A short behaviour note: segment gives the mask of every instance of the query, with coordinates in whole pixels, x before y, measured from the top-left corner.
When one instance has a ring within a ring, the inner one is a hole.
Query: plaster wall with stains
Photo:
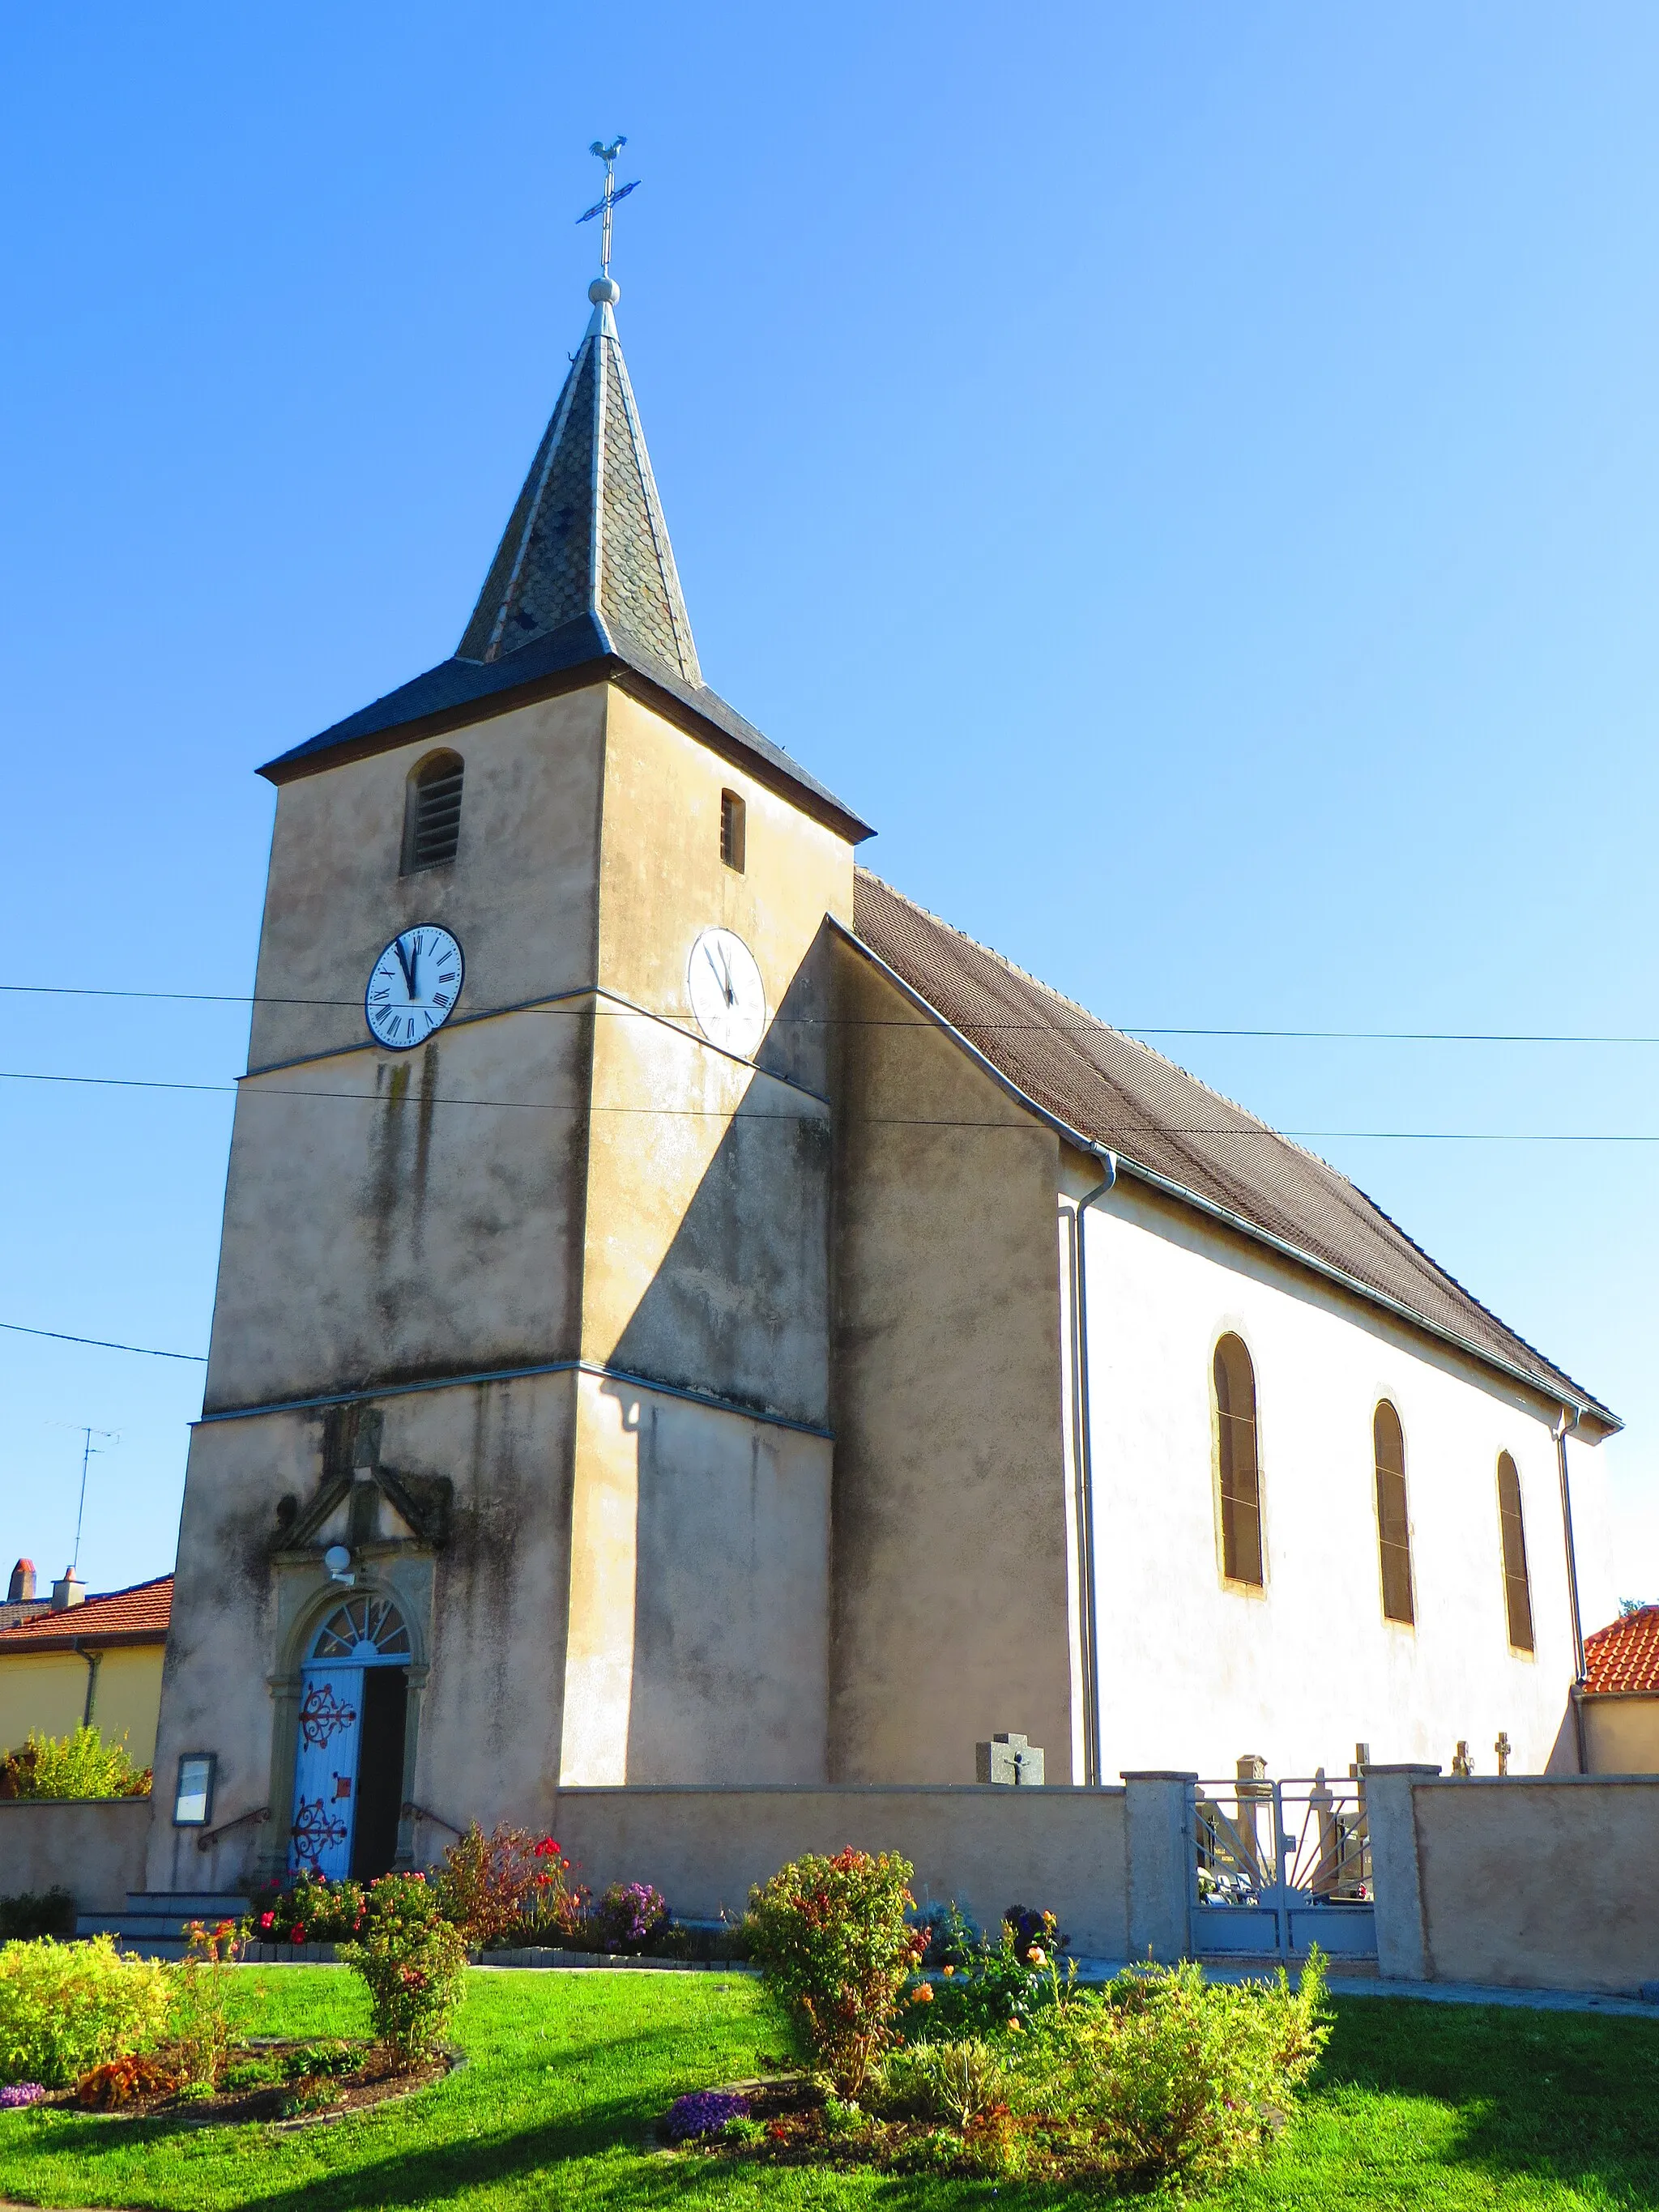
[[[1178,1767],[1224,1779],[1252,1752],[1276,1775],[1346,1774],[1361,1741],[1378,1763],[1428,1760],[1449,1768],[1458,1740],[1468,1740],[1480,1771],[1495,1771],[1498,1734],[1508,1733],[1516,1772],[1575,1764],[1567,1705],[1575,1665],[1552,1410],[1533,1392],[1124,1176],[1085,1215],[1103,1770]],[[1222,1567],[1212,1361],[1223,1333],[1242,1337],[1255,1369],[1265,1574],[1261,1587],[1227,1580]],[[1383,1617],[1372,1418],[1386,1396],[1403,1425],[1415,1620],[1409,1626]],[[1512,1648],[1506,1611],[1496,1465],[1501,1450],[1514,1455],[1521,1483],[1536,1650]]]
[[[604,690],[599,687],[495,717],[447,741],[466,763],[459,848],[453,864],[400,873],[409,776],[433,746],[399,747],[289,782],[281,789],[258,966],[259,1001],[233,1138],[206,1402],[210,1412],[427,1376],[536,1364],[574,1354],[577,1344],[588,1060],[596,939]],[[448,1026],[416,1054],[387,1053],[367,1039],[361,1006],[366,976],[386,941],[420,921],[452,929],[467,959],[463,999]]]
[[[851,912],[852,847],[623,690],[612,690],[607,718],[599,940],[599,1018],[594,1023],[582,1291],[582,1357],[606,1374],[582,1376],[573,1486],[573,1573],[563,1775],[566,1781],[819,1781],[825,1772],[830,1467],[829,1217],[831,1151],[825,1097],[826,912]],[[714,925],[736,930],[754,954],[765,987],[768,1027],[752,1066],[705,1040],[691,1012],[686,969],[696,935]],[[746,808],[744,867],[721,860],[720,810],[727,792]]]
[[[1018,1731],[1044,1747],[1049,1781],[1071,1781],[1072,1702],[1054,1224],[1059,1141],[857,951],[841,939],[836,947],[835,1474],[830,1776],[836,1782],[973,1782],[975,1744],[997,1731]]]
[[[285,1567],[273,1543],[278,1498],[309,1498],[326,1474],[325,1418],[319,1411],[276,1413],[199,1425],[193,1435],[156,1757],[165,1794],[181,1753],[217,1753],[215,1825],[268,1806],[276,1825],[227,1838],[216,1879],[233,1881],[281,1849],[293,1778],[279,1741],[274,1689],[295,1686],[309,1636],[332,1607],[362,1591],[392,1597],[410,1625],[420,1696],[415,1763],[404,1783],[412,1801],[460,1826],[471,1817],[534,1821],[547,1814],[558,1778],[568,1596],[574,1377],[567,1373],[392,1395],[381,1401],[380,1459],[404,1477],[441,1476],[453,1485],[447,1541],[435,1551],[372,1540],[355,1547],[356,1585],[332,1585],[317,1565]],[[158,1794],[150,1870],[152,1888],[205,1886],[194,1837],[170,1828],[171,1798]]]

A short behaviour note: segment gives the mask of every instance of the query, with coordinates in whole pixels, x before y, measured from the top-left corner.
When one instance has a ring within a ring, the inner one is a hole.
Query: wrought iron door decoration
[[[337,1698],[331,1681],[313,1682],[307,1692],[300,1709],[299,1722],[304,1744],[312,1748],[320,1748],[335,1735],[352,1727],[357,1719],[356,1709]]]

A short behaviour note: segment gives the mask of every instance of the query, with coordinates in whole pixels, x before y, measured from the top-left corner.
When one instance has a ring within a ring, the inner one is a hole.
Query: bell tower
[[[205,1401],[189,1459],[157,1757],[149,1887],[195,1891],[304,1859],[335,1874],[424,1860],[467,1820],[537,1822],[561,1784],[824,1779],[830,1622],[829,923],[852,921],[854,849],[867,826],[705,685],[614,317],[620,290],[606,269],[588,289],[592,313],[456,654],[264,768],[278,792],[249,1057],[235,1115]],[[210,1758],[212,1829],[175,1822],[175,1769]]]

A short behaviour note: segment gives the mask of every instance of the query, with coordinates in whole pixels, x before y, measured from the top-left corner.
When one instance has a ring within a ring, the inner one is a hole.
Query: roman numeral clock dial
[[[464,981],[465,965],[461,945],[448,931],[431,925],[418,925],[400,933],[385,947],[371,971],[365,994],[365,1014],[368,1029],[377,1042],[392,1049],[407,1050],[423,1043],[444,1024],[454,1006]]]

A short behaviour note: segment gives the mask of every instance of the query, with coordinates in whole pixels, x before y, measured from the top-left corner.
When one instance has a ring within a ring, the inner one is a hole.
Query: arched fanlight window
[[[459,756],[449,750],[429,755],[412,770],[408,783],[402,868],[405,873],[454,861],[458,851],[465,764]]]
[[[1415,1621],[1402,1430],[1398,1413],[1390,1402],[1384,1399],[1376,1406],[1373,1425],[1377,1532],[1380,1554],[1383,1613],[1387,1619],[1408,1625]]]
[[[1532,1653],[1534,1641],[1520,1482],[1516,1465],[1507,1450],[1500,1454],[1498,1463],[1498,1485],[1509,1640],[1514,1649]]]
[[[324,1620],[311,1646],[310,1659],[318,1662],[337,1662],[359,1665],[407,1662],[413,1655],[410,1634],[401,1613],[390,1600],[365,1592],[343,1601]]]
[[[1264,1582],[1255,1391],[1253,1369],[1247,1349],[1238,1336],[1229,1334],[1219,1339],[1213,1357],[1213,1381],[1218,1437],[1218,1505],[1224,1574],[1230,1580],[1260,1587]]]

